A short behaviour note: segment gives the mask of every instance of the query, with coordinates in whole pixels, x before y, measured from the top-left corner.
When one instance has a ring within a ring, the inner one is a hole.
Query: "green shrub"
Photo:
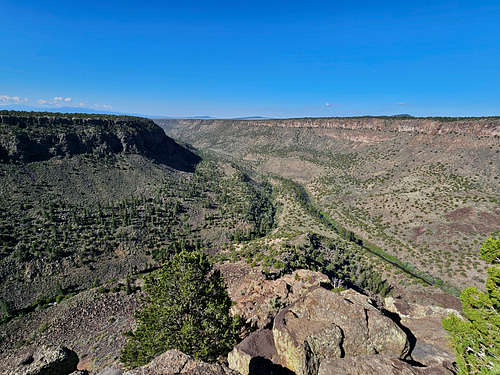
[[[340,286],[341,287],[335,287],[330,290],[335,293],[339,293],[345,290],[345,288]]]
[[[8,319],[12,317],[12,311],[8,302],[3,300],[0,300],[0,318],[3,320],[0,320],[1,321],[7,321]]]
[[[450,333],[451,341],[457,356],[457,363],[460,375],[464,374],[500,374],[500,267],[496,264],[488,270],[488,279],[486,283],[486,292],[482,292],[474,287],[466,288],[459,297],[462,303],[465,320],[462,320],[455,315],[443,319],[443,327]],[[500,242],[490,237],[482,243],[481,257],[490,263],[498,263],[498,253],[500,249]]]
[[[218,270],[213,270],[206,255],[197,251],[189,252],[184,250],[165,262],[161,268],[147,276],[145,280],[146,303],[143,309],[136,314],[137,322],[137,330],[126,334],[128,341],[121,353],[121,360],[128,368],[144,365],[160,354],[171,349],[177,349],[198,359],[213,361],[219,356],[228,353],[235,341],[235,324],[229,314],[231,302],[226,290],[223,278]]]
[[[500,263],[500,232],[496,232],[498,233],[492,235],[485,240],[482,244],[481,248],[480,255],[485,261],[491,264],[495,264]]]

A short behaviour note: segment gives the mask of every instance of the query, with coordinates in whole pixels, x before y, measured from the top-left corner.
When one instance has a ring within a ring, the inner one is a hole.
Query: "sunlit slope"
[[[481,286],[486,276],[485,266],[478,256],[480,240],[493,231],[500,229],[500,193],[499,184],[500,154],[500,120],[496,118],[466,119],[424,119],[357,118],[353,119],[307,119],[244,121],[222,120],[158,120],[168,134],[196,147],[224,154],[258,170],[290,178],[304,185],[318,208],[360,236],[373,242],[389,253],[455,285],[473,284]]]
[[[0,302],[7,313],[0,315],[0,319],[19,315],[55,300],[114,279],[146,271],[158,265],[163,259],[181,248],[202,248],[215,253],[234,237],[254,237],[266,232],[272,226],[273,209],[266,186],[255,182],[236,169],[201,158],[175,142],[150,120],[130,117],[10,113],[0,116],[0,280]]]

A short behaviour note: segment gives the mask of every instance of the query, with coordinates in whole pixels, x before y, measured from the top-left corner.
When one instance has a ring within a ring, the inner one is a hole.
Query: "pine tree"
[[[128,368],[146,364],[161,353],[171,349],[177,349],[198,359],[213,361],[220,355],[228,352],[234,343],[235,336],[233,320],[229,314],[231,302],[226,291],[224,281],[219,271],[213,270],[206,255],[198,251],[190,252],[183,250],[171,259],[166,261],[162,267],[145,278],[146,303],[143,309],[136,314],[137,328],[134,332],[127,332],[128,341],[122,351],[121,360]]]
[[[482,243],[480,255],[485,261],[492,264],[496,264],[500,263],[500,232],[498,232],[489,237]]]
[[[459,297],[462,302],[464,321],[454,314],[443,320],[443,327],[450,333],[452,346],[453,344],[457,357],[457,363],[460,375],[479,374],[483,375],[490,374],[500,374],[500,268],[498,264],[500,260],[500,241],[497,233],[495,240],[495,234],[484,241],[481,250],[481,258],[494,265],[488,271],[488,278],[486,284],[486,292],[482,292],[474,287],[466,288]]]

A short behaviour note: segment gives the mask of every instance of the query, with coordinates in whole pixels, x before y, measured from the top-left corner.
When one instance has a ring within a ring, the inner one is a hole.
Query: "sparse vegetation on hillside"
[[[206,261],[236,243],[254,241],[269,234],[275,226],[275,210],[272,186],[264,179],[249,175],[237,165],[210,158],[204,160],[170,140],[166,148],[158,147],[157,139],[166,135],[149,120],[139,119],[131,126],[128,118],[109,117],[110,122],[101,122],[108,117],[90,116],[49,115],[49,120],[41,114],[30,114],[29,119],[9,113],[10,118],[0,124],[1,151],[0,177],[0,352],[6,353],[41,343],[74,341],[72,345],[99,356],[94,363],[105,364],[119,351],[124,339],[116,337],[118,327],[130,328],[131,318],[143,284],[136,279],[149,278],[151,273],[180,253],[205,251],[207,255],[198,255]],[[224,350],[216,342],[208,341],[196,350],[201,358],[212,358]],[[97,317],[100,323],[92,321],[88,331],[82,332],[79,326],[90,316]],[[87,315],[79,315],[79,304],[98,306]],[[128,151],[110,147],[117,138]],[[142,133],[142,123],[154,131]],[[113,343],[104,339],[104,332],[114,338]],[[53,321],[41,317],[57,316],[58,324]],[[74,137],[81,149],[70,142]],[[177,165],[192,167],[177,169]],[[86,148],[87,140],[93,147]]]
[[[265,183],[257,183],[238,169],[212,161],[199,162],[191,173],[181,172],[139,153],[142,149],[135,150],[132,154],[96,152],[92,149],[33,161],[23,159],[24,149],[18,148],[12,152],[17,155],[21,150],[20,159],[0,163],[0,265],[0,300],[9,305],[9,316],[21,315],[25,308],[31,308],[36,301],[53,301],[58,295],[58,285],[75,292],[113,278],[154,268],[170,255],[183,249],[196,249],[205,248],[216,253],[216,248],[235,240],[254,238],[264,235],[273,227],[274,214],[270,186]],[[47,146],[73,131],[85,133],[84,126],[65,117],[63,122],[56,115],[54,123],[44,123],[24,129],[13,122],[8,125],[2,124],[0,135],[8,134],[10,129],[41,133],[49,134]],[[127,129],[135,126],[142,131],[141,123],[154,128],[164,135],[150,120],[142,119],[129,124],[125,119],[121,126]],[[128,134],[126,142],[141,144],[144,149],[149,149],[148,139],[133,139],[142,135]],[[107,124],[107,133],[120,132],[111,124]],[[175,157],[182,157],[191,153],[183,151]],[[91,132],[101,125],[90,124]],[[20,116],[13,119],[22,122]]]
[[[468,278],[478,282],[483,277],[485,261],[478,258],[480,233],[496,225],[498,198],[494,165],[483,160],[496,152],[489,140],[462,135],[468,141],[480,143],[475,154],[461,151],[464,172],[452,164],[453,155],[444,160],[436,155],[436,138],[380,133],[338,131],[331,137],[311,128],[233,126],[230,122],[193,132],[184,141],[205,145],[205,152],[177,145],[165,151],[162,145],[150,153],[158,129],[145,134],[127,125],[127,118],[79,117],[32,115],[20,127],[12,118],[0,127],[0,205],[0,352],[26,349],[38,344],[67,341],[86,354],[97,368],[116,362],[125,338],[117,333],[131,330],[121,358],[128,367],[142,365],[169,348],[178,348],[201,359],[214,360],[229,350],[235,338],[223,281],[208,262],[224,262],[215,266],[226,276],[231,293],[238,293],[240,283],[276,279],[301,268],[325,273],[337,291],[350,287],[366,292],[376,301],[394,291],[395,298],[416,295],[414,302],[425,300],[429,291],[436,292],[436,302],[445,307],[457,301],[428,285],[445,285],[444,279]],[[143,293],[147,298],[134,326],[132,316]],[[185,169],[166,162],[193,156]],[[488,244],[483,246],[484,257],[496,259]],[[124,130],[115,138],[115,122],[123,121]],[[150,121],[138,119],[137,128],[153,126]],[[271,306],[276,312],[284,306],[275,298]],[[88,145],[74,152],[73,135],[79,145]],[[378,119],[392,123],[396,118]],[[90,314],[79,315],[82,308]],[[33,128],[24,126],[33,120]]]
[[[259,265],[268,278],[274,279],[299,269],[307,269],[321,272],[329,276],[336,283],[361,289],[384,296],[388,294],[392,288],[390,284],[370,264],[358,244],[343,233],[339,236],[337,229],[332,227],[311,204],[305,191],[297,184],[287,179],[281,178],[273,178],[275,183],[274,192],[274,200],[279,206],[280,202],[288,207],[279,209],[276,227],[273,233],[264,238],[253,241],[245,241],[233,246],[232,250],[219,255],[219,259],[223,261],[229,260],[234,262],[243,259],[253,267]],[[314,232],[324,233],[321,235]]]
[[[158,261],[183,248],[194,249],[209,247],[236,239],[253,238],[264,234],[272,228],[274,211],[270,199],[269,187],[257,184],[239,172],[227,176],[214,162],[204,162],[198,165],[195,173],[191,175],[166,174],[153,165],[139,174],[141,179],[149,175],[147,185],[139,187],[142,191],[134,193],[138,186],[120,187],[119,180],[134,182],[129,179],[137,173],[126,159],[103,163],[93,158],[84,158],[77,171],[63,165],[57,167],[59,177],[55,179],[45,174],[51,167],[42,163],[28,165],[24,172],[19,173],[19,168],[5,166],[4,187],[5,194],[0,211],[0,256],[4,262],[33,263],[32,267],[43,267],[46,262],[60,263],[65,259],[74,267],[88,266],[93,268],[98,259],[113,257],[120,263],[122,257],[117,256],[117,249],[124,254],[130,254],[127,258],[129,273],[146,269],[149,265],[132,261],[148,255]],[[91,190],[86,190],[84,182],[77,182],[78,188],[66,194],[64,184],[87,179],[89,175],[93,176]],[[4,299],[9,300],[8,292],[4,289]],[[94,273],[93,278],[103,278]],[[97,196],[93,194],[94,189],[98,190]],[[110,179],[114,175],[116,180]]]
[[[281,176],[300,183],[311,197],[315,207],[349,232],[353,232],[385,253],[412,265],[436,279],[455,285],[471,284],[481,287],[485,282],[487,265],[479,256],[479,241],[489,232],[498,230],[500,194],[498,188],[500,144],[496,135],[475,135],[482,128],[494,133],[499,121],[495,118],[462,119],[458,118],[404,119],[392,117],[388,118],[345,118],[336,126],[326,124],[330,119],[308,119],[248,121],[214,120],[194,120],[164,121],[167,133],[203,149],[230,156],[237,162],[244,162],[258,172]],[[440,132],[418,128],[427,126],[426,120],[444,125]],[[397,131],[398,127],[415,126],[414,131]]]

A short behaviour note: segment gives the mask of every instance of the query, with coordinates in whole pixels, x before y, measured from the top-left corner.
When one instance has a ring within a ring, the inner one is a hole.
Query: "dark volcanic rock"
[[[244,375],[248,375],[254,371],[251,372],[251,367],[255,366],[257,357],[259,358],[261,363],[267,362],[271,364],[278,361],[276,349],[274,344],[274,340],[272,331],[268,329],[262,329],[252,333],[240,343],[229,353],[228,358],[229,367],[234,370]]]
[[[383,301],[387,310],[397,314],[401,317],[401,324],[410,330],[416,339],[415,345],[411,353],[411,358],[415,361],[426,366],[434,366],[446,362],[454,362],[456,358],[454,352],[449,345],[448,335],[442,326],[442,319],[452,314],[460,316],[459,311],[428,304],[423,304],[409,303],[401,300],[388,297]]]
[[[135,154],[140,154],[161,163],[183,170],[191,170],[200,159],[197,155],[179,145],[164,133],[161,128],[148,119],[131,117],[73,117],[60,114],[52,116],[20,115],[0,115],[0,160],[12,162],[29,162],[46,160],[55,157],[64,157],[81,154],[90,153],[105,155],[122,153]]]
[[[260,374],[273,375],[295,375],[292,371],[284,367],[279,364],[279,358],[276,350],[272,331],[268,329],[262,329],[254,332],[232,349],[234,350],[228,354],[228,360],[229,367],[241,374],[246,375],[256,375]]]
[[[435,365],[439,365],[446,362],[451,362],[455,361],[455,357],[450,351],[446,351],[434,345],[431,345],[422,341],[417,341],[412,351],[411,356],[413,360],[424,365],[428,366]]]
[[[10,375],[66,375],[76,371],[78,362],[78,356],[74,351],[62,346],[57,347],[41,346],[32,354],[22,360],[17,368],[10,373]]]

